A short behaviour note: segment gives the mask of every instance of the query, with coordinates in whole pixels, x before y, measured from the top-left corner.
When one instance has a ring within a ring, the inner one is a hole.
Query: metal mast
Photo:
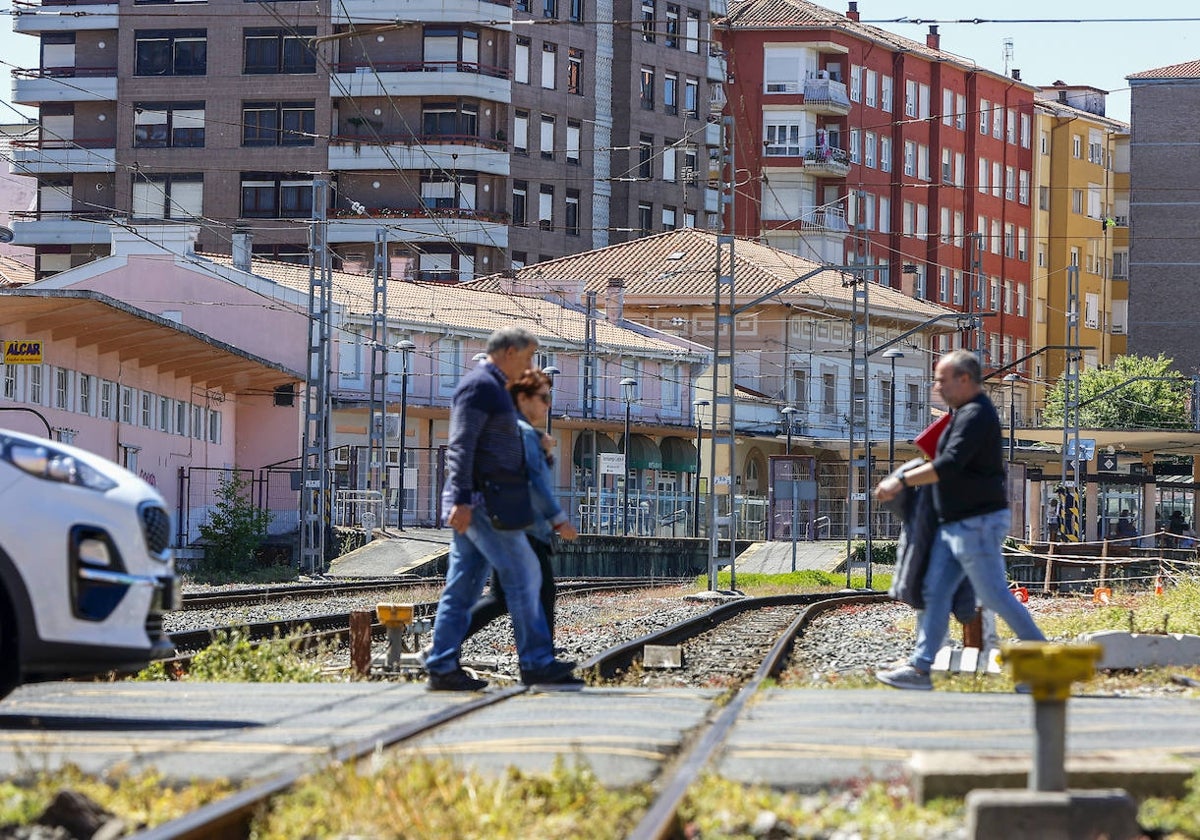
[[[325,537],[329,511],[329,479],[327,465],[330,405],[329,371],[332,316],[332,289],[331,262],[327,244],[327,221],[326,214],[328,181],[320,177],[313,180],[312,218],[309,241],[310,267],[308,307],[309,329],[309,362],[305,400],[305,426],[303,439],[302,478],[300,505],[301,531],[301,570],[311,574],[323,572],[325,562]]]
[[[367,489],[383,491],[385,498],[388,488],[388,472],[386,468],[388,347],[387,334],[387,242],[386,231],[379,227],[376,231],[374,259],[372,325],[370,348],[370,364],[368,442],[368,462]],[[387,522],[379,522],[380,527]]]
[[[1066,336],[1066,361],[1063,377],[1064,388],[1063,441],[1061,460],[1061,480],[1065,486],[1068,482],[1068,460],[1073,462],[1073,485],[1076,489],[1077,504],[1082,504],[1082,500],[1078,498],[1080,483],[1080,453],[1079,449],[1080,429],[1080,362],[1082,355],[1079,345],[1079,266],[1073,265],[1067,267]],[[1073,453],[1073,457],[1069,458],[1069,453]]]
[[[866,587],[871,588],[871,446],[869,421],[870,365],[869,279],[865,267],[867,260],[865,239],[866,235],[862,212],[863,194],[857,193],[855,233],[857,246],[849,281],[852,289],[852,333],[850,365],[851,371],[851,402],[848,420],[848,453],[849,463],[847,479],[848,542],[854,537],[860,537],[865,541]],[[863,455],[861,459],[855,457],[856,430],[861,418],[863,429]],[[849,588],[852,563],[847,561],[847,587]],[[865,492],[858,490],[858,475],[862,475]],[[864,517],[860,525],[858,504],[862,501]]]

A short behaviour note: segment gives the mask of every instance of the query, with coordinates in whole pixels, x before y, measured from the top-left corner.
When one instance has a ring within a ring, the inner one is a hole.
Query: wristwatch
[[[897,473],[897,479],[901,486],[907,488],[909,487],[905,477],[906,471],[902,470]]]

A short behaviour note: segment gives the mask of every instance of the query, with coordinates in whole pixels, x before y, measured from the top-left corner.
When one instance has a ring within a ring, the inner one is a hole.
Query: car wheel
[[[6,592],[0,586],[0,700],[20,684],[19,647],[14,613]]]

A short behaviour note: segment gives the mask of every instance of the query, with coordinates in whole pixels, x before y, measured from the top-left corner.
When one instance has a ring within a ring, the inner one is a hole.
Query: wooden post
[[[371,628],[375,615],[374,610],[353,610],[350,616],[350,655],[351,665],[354,672],[366,676],[370,671],[371,657]]]
[[[1043,589],[1044,594],[1049,594],[1051,590],[1053,562],[1053,558],[1055,551],[1055,544],[1050,542],[1046,559],[1046,565]]]
[[[1109,555],[1109,542],[1106,538],[1102,543],[1101,560],[1099,566],[1099,581],[1097,586],[1102,588],[1106,586],[1107,568],[1107,563],[1106,559]]]
[[[962,622],[963,648],[974,648],[979,650],[983,650],[983,634],[982,611],[977,608],[974,618],[967,622]]]

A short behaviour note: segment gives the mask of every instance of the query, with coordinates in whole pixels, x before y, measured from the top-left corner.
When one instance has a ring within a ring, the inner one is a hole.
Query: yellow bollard
[[[1096,664],[1103,654],[1103,646],[1096,644],[1064,645],[1046,642],[1024,641],[1002,645],[1001,660],[1009,666],[1015,683],[1029,685],[1035,704],[1035,761],[1029,780],[1029,789],[1039,791],[1066,791],[1065,755],[1066,703],[1073,682],[1088,680],[1094,676]]]

